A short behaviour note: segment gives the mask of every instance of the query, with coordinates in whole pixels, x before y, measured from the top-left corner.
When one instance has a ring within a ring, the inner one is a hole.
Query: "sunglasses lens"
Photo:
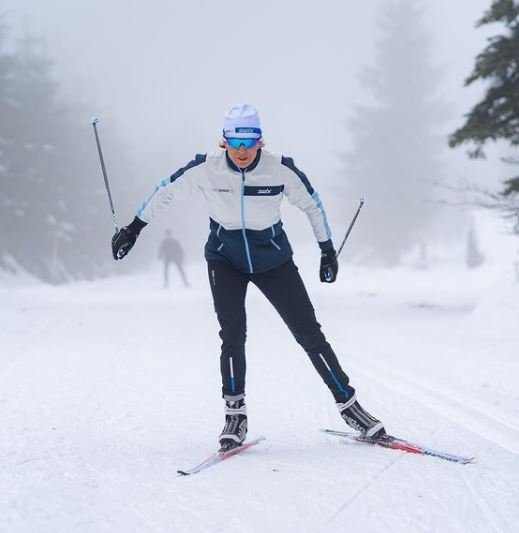
[[[259,140],[260,139],[255,139],[247,138],[243,139],[239,138],[225,138],[226,143],[233,148],[238,149],[242,144],[246,149],[251,148],[256,145]]]

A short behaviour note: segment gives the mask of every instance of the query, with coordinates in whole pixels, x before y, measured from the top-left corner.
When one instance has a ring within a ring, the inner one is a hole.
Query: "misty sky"
[[[377,10],[384,2],[346,2],[342,0],[303,1],[299,0],[248,2],[203,0],[175,1],[90,0],[86,2],[62,0],[1,0],[4,19],[17,36],[26,32],[44,39],[48,56],[56,63],[55,74],[65,94],[80,100],[91,113],[82,119],[88,128],[90,116],[99,116],[105,128],[117,127],[128,145],[144,183],[151,185],[185,164],[196,153],[216,149],[225,111],[237,102],[252,102],[259,108],[268,149],[291,155],[319,189],[326,191],[326,180],[342,179],[337,153],[348,147],[349,135],[344,123],[352,106],[370,100],[360,84],[359,74],[363,67],[373,61]],[[463,88],[463,80],[471,71],[476,54],[481,51],[493,29],[474,29],[475,22],[490,5],[490,0],[423,0],[425,20],[434,44],[432,61],[446,70],[440,93],[453,105],[452,122],[446,126],[446,135],[461,124],[462,116],[481,95],[482,87]],[[488,174],[492,163],[469,162],[461,149],[454,152],[446,147],[446,158],[456,175],[466,172]]]
[[[269,143],[273,148],[304,154],[310,145],[327,152],[344,146],[342,122],[350,105],[364,99],[358,78],[361,67],[373,60],[375,14],[381,2],[352,3],[339,0],[308,1],[290,0],[255,3],[235,2],[152,0],[148,2],[124,0],[77,2],[66,0],[2,0],[8,24],[18,32],[26,31],[41,37],[47,42],[49,56],[56,62],[56,74],[65,89],[78,95],[85,103],[92,102],[93,114],[112,113],[134,147],[144,147],[145,152],[163,154],[175,150],[172,141],[181,142],[189,152],[211,148],[220,133],[222,114],[235,102],[254,102],[260,110]],[[461,88],[462,81],[471,69],[475,55],[485,43],[485,30],[474,30],[474,22],[490,4],[489,0],[436,0],[423,3],[435,46],[434,59],[446,67],[445,95],[454,102],[458,113],[463,113],[471,102],[475,91]],[[171,158],[183,161],[185,153]]]

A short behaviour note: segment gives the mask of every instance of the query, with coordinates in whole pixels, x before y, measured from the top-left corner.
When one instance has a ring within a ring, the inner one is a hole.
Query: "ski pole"
[[[364,203],[364,198],[360,198],[360,202],[357,210],[351,222],[344,238],[337,252],[336,257],[338,257],[341,252],[350,233],[354,225],[362,207],[363,207]]]
[[[94,117],[92,120],[92,124],[94,131],[97,147],[104,179],[105,186],[107,193],[115,227],[116,234],[119,231],[112,198],[108,179],[101,147],[99,138],[97,130],[97,124],[99,123],[99,119]]]

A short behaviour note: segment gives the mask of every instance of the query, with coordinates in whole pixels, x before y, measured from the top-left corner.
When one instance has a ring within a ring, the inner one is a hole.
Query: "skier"
[[[189,284],[183,267],[184,252],[179,242],[173,238],[169,229],[165,231],[165,235],[160,245],[159,249],[158,258],[163,261],[164,265],[163,274],[164,288],[168,288],[169,284],[169,268],[172,262],[174,263],[180,273],[184,286],[188,288]]]
[[[219,439],[222,452],[243,444],[247,431],[247,414],[245,402],[245,354],[246,322],[245,299],[248,282],[255,284],[278,312],[332,393],[341,416],[347,424],[368,437],[378,437],[386,434],[383,424],[363,409],[356,398],[356,394],[316,319],[315,312],[297,268],[292,259],[292,250],[280,220],[280,206],[283,196],[306,213],[321,251],[319,276],[321,282],[332,283],[336,280],[338,264],[322,202],[305,174],[295,166],[293,159],[265,151],[258,113],[252,105],[242,104],[233,107],[224,118],[223,137],[219,144],[221,150],[207,154],[197,154],[195,158],[159,184],[149,199],[139,208],[133,221],[112,237],[112,248],[114,260],[124,258],[135,243],[140,232],[163,206],[173,200],[201,191],[207,200],[210,219],[210,232],[205,248],[209,280],[222,339],[220,362],[222,379],[222,394],[225,401],[225,424]]]

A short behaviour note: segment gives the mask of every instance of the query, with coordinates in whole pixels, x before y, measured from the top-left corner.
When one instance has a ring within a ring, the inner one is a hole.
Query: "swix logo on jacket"
[[[308,179],[295,165],[292,159],[260,149],[255,160],[245,169],[241,169],[232,162],[225,151],[197,155],[192,161],[159,184],[137,212],[137,216],[146,223],[150,222],[158,210],[173,199],[182,198],[197,192],[202,193],[208,202],[210,221],[210,234],[205,247],[206,260],[220,260],[228,262],[241,271],[249,273],[267,271],[289,260],[292,255],[292,251],[280,219],[280,205],[284,196],[293,204],[305,212],[308,217],[320,247],[326,249],[332,246],[331,235],[323,205]]]

